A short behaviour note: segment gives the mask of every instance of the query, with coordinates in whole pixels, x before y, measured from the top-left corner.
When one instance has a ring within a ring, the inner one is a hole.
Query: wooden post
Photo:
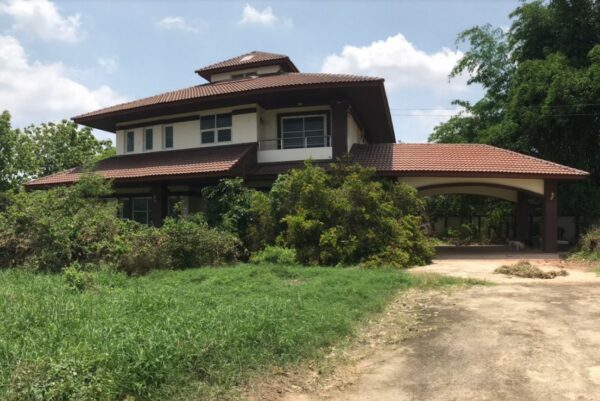
[[[161,226],[164,218],[166,217],[167,213],[168,187],[163,183],[153,185],[152,190],[152,224],[157,227]]]
[[[331,103],[331,137],[332,155],[334,160],[344,155],[348,152],[347,140],[347,125],[348,103],[347,101],[336,101]]]
[[[518,192],[517,195],[515,230],[516,232],[516,239],[521,242],[528,243],[530,239],[529,212],[528,195],[522,192]]]
[[[542,229],[543,251],[546,252],[557,252],[557,220],[558,216],[557,199],[557,182],[553,180],[544,180],[544,193],[542,219]]]

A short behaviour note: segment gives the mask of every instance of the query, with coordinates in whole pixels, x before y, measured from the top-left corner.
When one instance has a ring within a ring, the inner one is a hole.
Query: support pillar
[[[167,212],[168,189],[165,183],[160,183],[162,184],[157,184],[152,187],[152,224],[157,227],[161,226],[164,218],[167,216]]]
[[[542,216],[542,229],[543,251],[546,252],[557,252],[557,242],[558,238],[557,233],[558,228],[557,225],[558,214],[557,199],[557,182],[553,180],[544,180],[544,194]]]
[[[530,227],[528,195],[522,192],[518,192],[517,194],[516,215],[516,219],[515,223],[516,239],[524,243],[530,243]]]
[[[332,155],[334,160],[348,153],[347,137],[348,103],[347,101],[335,101],[331,103],[331,137]]]

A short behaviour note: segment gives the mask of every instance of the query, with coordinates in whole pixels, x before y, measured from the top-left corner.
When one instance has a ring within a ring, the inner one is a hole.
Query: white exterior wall
[[[470,183],[492,184],[501,185],[532,192],[540,195],[544,195],[544,180],[540,179],[497,178],[486,178],[460,177],[400,177],[399,180],[408,184],[416,188],[433,185]]]
[[[319,147],[317,148],[309,148],[287,149],[268,150],[258,151],[257,158],[258,163],[267,163],[287,161],[308,160],[306,159],[321,160],[328,160],[332,159],[332,147]]]
[[[238,106],[234,108],[224,108],[207,110],[195,113],[189,113],[177,115],[161,116],[159,119],[197,116],[197,119],[189,121],[178,122],[170,124],[154,125],[149,120],[145,126],[143,121],[138,121],[128,122],[123,125],[140,124],[139,128],[124,130],[117,130],[116,136],[117,150],[117,155],[144,153],[143,145],[144,147],[143,133],[145,128],[152,127],[154,136],[153,143],[153,151],[170,150],[164,148],[164,127],[169,126],[173,126],[174,138],[173,150],[201,147],[220,146],[232,144],[250,143],[257,142],[258,138],[258,122],[256,113],[237,114],[232,116],[232,137],[230,142],[218,142],[206,144],[201,144],[200,123],[200,116],[225,113],[230,113],[234,110],[255,107],[255,105],[248,105],[246,106]],[[135,131],[134,152],[126,153],[126,132]]]
[[[359,126],[353,117],[352,113],[348,113],[347,120],[347,148],[349,152],[350,151],[354,143],[362,144],[366,143],[363,130]]]

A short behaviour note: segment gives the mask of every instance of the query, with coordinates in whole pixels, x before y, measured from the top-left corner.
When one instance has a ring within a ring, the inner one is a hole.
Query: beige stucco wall
[[[433,185],[469,183],[469,184],[476,183],[501,185],[532,192],[541,195],[544,193],[544,183],[542,179],[529,179],[507,178],[484,178],[462,177],[401,177],[400,180],[416,188]]]
[[[507,200],[513,202],[517,202],[517,191],[503,188],[486,186],[452,186],[450,187],[435,188],[420,190],[419,193],[422,196],[430,196],[446,194],[464,194],[479,195]]]
[[[272,150],[259,150],[257,154],[257,159],[258,163],[267,163],[289,161],[305,160],[309,159],[318,160],[328,160],[332,159],[332,147],[316,147],[314,148],[284,149]]]
[[[256,106],[252,104],[250,105],[238,106],[234,108],[224,108],[205,110],[199,112],[165,116],[161,116],[153,119],[154,120],[169,118],[176,118],[192,116],[198,116],[195,120],[172,123],[172,124],[153,125],[151,120],[141,120],[128,122],[121,125],[138,124],[142,125],[147,124],[142,128],[136,128],[132,130],[117,130],[116,136],[117,150],[117,155],[125,154],[125,131],[135,131],[134,151],[126,154],[146,152],[143,148],[143,130],[148,127],[152,127],[154,132],[153,147],[153,151],[157,151],[164,150],[164,126],[173,126],[174,130],[174,150],[201,147],[220,146],[230,144],[250,143],[257,142],[258,134],[258,122],[256,113],[237,114],[232,116],[232,140],[229,142],[218,142],[207,144],[201,144],[200,125],[200,116],[224,113],[229,113],[236,109],[253,108]]]
[[[349,111],[347,118],[347,146],[348,152],[352,147],[352,145],[356,143],[361,144],[366,143],[363,130],[359,126],[352,115]]]

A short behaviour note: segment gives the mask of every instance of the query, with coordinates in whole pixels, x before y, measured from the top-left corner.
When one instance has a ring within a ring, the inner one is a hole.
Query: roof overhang
[[[255,62],[238,65],[224,66],[212,68],[202,68],[195,71],[195,73],[210,81],[211,75],[241,70],[246,70],[254,68],[277,65],[287,72],[299,72],[298,68],[294,64],[288,57],[272,60],[263,60]]]
[[[362,82],[327,83],[285,86],[270,88],[264,88],[238,93],[229,93],[139,107],[125,110],[121,110],[90,116],[80,116],[72,118],[76,123],[114,133],[118,129],[117,124],[133,121],[199,111],[203,109],[230,107],[247,104],[257,104],[266,109],[291,107],[327,104],[333,101],[345,100],[349,102],[364,128],[371,143],[395,143],[395,138],[391,116],[382,79]]]

